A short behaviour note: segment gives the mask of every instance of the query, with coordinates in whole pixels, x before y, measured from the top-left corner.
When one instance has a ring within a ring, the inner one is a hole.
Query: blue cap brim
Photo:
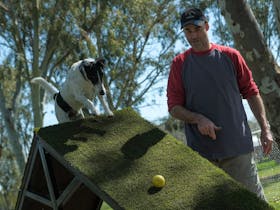
[[[205,20],[190,20],[186,22],[181,26],[181,30],[182,29],[187,25],[190,24],[198,26],[203,26],[203,25],[205,22]]]

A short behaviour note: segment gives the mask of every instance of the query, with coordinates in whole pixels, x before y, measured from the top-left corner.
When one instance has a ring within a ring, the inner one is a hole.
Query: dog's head
[[[89,58],[82,60],[82,61],[79,66],[79,68],[85,79],[91,81],[91,82],[98,90],[100,95],[104,95],[105,93],[105,89],[103,83],[103,74],[104,76],[103,70],[105,66],[105,59],[101,58],[95,60],[90,58]]]

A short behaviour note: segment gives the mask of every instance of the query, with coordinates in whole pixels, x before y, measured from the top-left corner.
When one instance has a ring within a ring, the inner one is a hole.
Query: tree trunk
[[[39,52],[40,54],[39,47],[39,14],[38,10],[39,10],[40,1],[38,0],[33,0],[33,15],[32,13],[33,21],[33,27],[34,31],[33,38],[32,46],[33,54],[32,69],[34,73],[34,75],[38,76],[40,71],[39,70]],[[32,100],[33,111],[34,119],[34,126],[37,127],[42,127],[43,121],[42,113],[43,113],[42,107],[40,105],[40,89],[38,85],[34,85],[31,92]]]
[[[266,42],[260,29],[256,19],[249,6],[246,2],[246,0],[234,0],[236,1],[219,0],[219,5],[233,36],[235,45],[244,57],[253,74],[254,79],[259,87],[266,109],[268,117],[275,140],[280,148],[280,109],[279,111],[280,103],[280,69],[275,60],[269,48],[267,47]]]
[[[4,122],[7,133],[9,139],[8,144],[15,156],[19,172],[19,174],[22,174],[24,171],[25,163],[26,159],[24,155],[21,142],[20,142],[18,134],[15,128],[14,121],[15,121],[12,117],[12,110],[7,109],[3,92],[1,85],[0,87],[0,99],[1,97],[0,104],[0,109],[4,119],[3,118]]]
[[[277,29],[280,36],[280,1],[278,0],[273,0],[274,10],[277,27]]]
[[[8,210],[12,208],[10,208],[11,204],[10,206],[10,201],[7,195],[8,194],[4,192],[3,195],[3,205],[5,210]]]

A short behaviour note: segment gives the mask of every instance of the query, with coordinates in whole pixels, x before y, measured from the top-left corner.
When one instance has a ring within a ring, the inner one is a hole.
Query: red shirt
[[[245,61],[241,55],[238,51],[232,48],[215,44],[211,44],[211,49],[203,52],[195,52],[191,49],[188,50],[178,55],[174,58],[172,63],[171,68],[169,75],[167,88],[168,108],[169,111],[176,105],[184,106],[186,101],[185,96],[185,92],[182,77],[183,64],[186,58],[192,53],[199,55],[206,54],[215,49],[219,50],[222,53],[226,54],[231,60],[235,68],[236,73],[236,77],[240,93],[244,99],[249,98],[254,95],[258,95],[259,91],[257,86],[253,79],[251,71],[247,65]]]

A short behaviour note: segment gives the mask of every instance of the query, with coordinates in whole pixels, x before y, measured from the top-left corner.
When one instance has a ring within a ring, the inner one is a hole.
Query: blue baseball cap
[[[189,8],[191,9],[187,9],[183,14],[182,12],[181,19],[181,29],[183,29],[186,25],[190,24],[198,26],[202,26],[206,21],[207,23],[207,18],[206,18],[201,10],[197,8]]]

